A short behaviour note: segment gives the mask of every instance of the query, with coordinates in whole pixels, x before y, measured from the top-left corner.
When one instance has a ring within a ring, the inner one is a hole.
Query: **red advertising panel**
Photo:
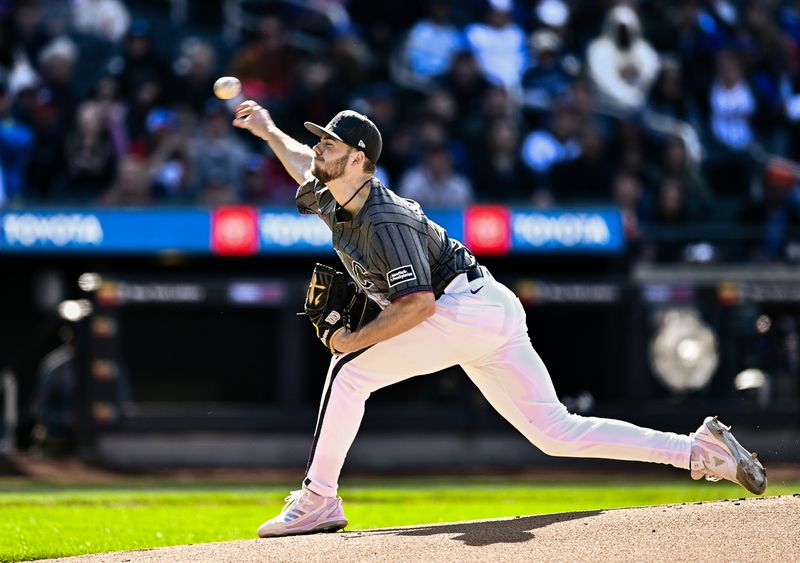
[[[211,238],[212,251],[216,254],[227,255],[246,255],[255,254],[258,249],[258,210],[248,207],[223,207],[215,210],[212,215]]]
[[[486,205],[487,206],[474,206],[467,209],[465,216],[465,243],[475,254],[504,254],[509,251],[511,242],[510,219],[510,211],[507,207]]]

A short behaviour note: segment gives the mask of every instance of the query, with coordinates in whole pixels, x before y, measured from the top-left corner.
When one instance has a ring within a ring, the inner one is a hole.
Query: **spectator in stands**
[[[147,126],[150,139],[149,165],[152,182],[152,190],[154,198],[174,202],[192,202],[194,195],[191,191],[191,184],[192,162],[189,145],[190,136],[180,123],[178,116],[175,112],[161,108],[156,108],[148,114]]]
[[[524,139],[522,147],[522,157],[524,162],[534,175],[539,185],[543,184],[546,176],[553,165],[559,162],[575,159],[580,153],[581,149],[578,141],[579,125],[578,117],[573,107],[565,103],[561,103],[554,106],[548,129],[539,129],[532,132]]]
[[[403,143],[402,149],[405,151],[401,154],[397,155],[405,159],[404,166],[392,171],[398,179],[410,169],[418,165],[424,159],[428,147],[445,146],[449,154],[453,168],[457,171],[461,171],[456,165],[457,160],[463,166],[465,157],[464,148],[459,142],[453,140],[450,134],[447,122],[440,116],[434,113],[422,111],[417,117],[410,132],[409,141]]]
[[[346,4],[355,28],[359,29],[369,50],[373,54],[379,79],[385,79],[386,69],[382,68],[382,62],[390,60],[391,54],[398,46],[398,39],[417,21],[426,14],[421,10],[426,2],[375,2],[375,0],[347,0]],[[460,2],[453,2],[454,6],[462,7]]]
[[[643,250],[643,225],[645,217],[643,191],[640,181],[636,176],[628,172],[620,172],[615,177],[612,183],[612,201],[619,209],[622,215],[623,235],[628,242],[630,254],[637,257]]]
[[[655,186],[662,185],[668,180],[675,180],[681,185],[684,195],[687,217],[693,221],[700,221],[710,217],[714,204],[713,195],[699,166],[689,160],[685,144],[681,138],[676,136],[667,137],[660,162],[652,163],[645,166],[644,176],[648,183]]]
[[[484,148],[486,133],[494,121],[502,119],[511,119],[515,121],[519,119],[518,105],[507,89],[498,85],[492,85],[485,92],[480,109],[471,115],[465,117],[457,123],[458,135],[462,138],[473,154],[479,154]]]
[[[59,113],[59,118],[67,122],[72,121],[76,105],[74,90],[73,71],[78,56],[78,52],[74,42],[65,36],[60,36],[49,42],[40,52],[38,64],[41,75],[41,85],[47,88],[52,103],[57,109]]]
[[[22,91],[35,89],[40,84],[40,77],[28,58],[22,51],[18,51],[14,56],[13,63],[6,75],[8,80],[6,80],[9,93],[13,98]]]
[[[243,200],[252,204],[268,204],[288,207],[294,204],[295,195],[297,188],[297,184],[288,174],[278,160],[273,154],[264,155],[257,153],[250,153],[246,156],[243,178]]]
[[[417,162],[417,151],[419,147],[417,136],[416,123],[399,123],[392,136],[387,138],[384,144],[381,156],[381,162],[387,176],[391,178],[399,178],[403,173]]]
[[[679,179],[672,177],[666,177],[660,185],[658,189],[654,217],[654,222],[659,225],[669,225],[676,226],[689,224],[691,218],[689,212],[685,187]]]
[[[168,106],[155,106],[148,109],[144,122],[144,131],[134,139],[130,146],[130,153],[141,157],[148,162],[151,157],[163,138],[177,129],[178,125],[178,113]]]
[[[364,108],[365,112],[381,131],[387,131],[386,136],[391,136],[398,125],[397,121],[398,117],[401,113],[402,101],[402,95],[398,88],[388,82],[375,82],[366,91],[364,97],[366,104]],[[430,96],[434,96],[433,92]]]
[[[472,50],[484,75],[493,83],[515,91],[519,88],[521,76],[527,64],[527,54],[526,39],[523,29],[512,20],[511,13],[513,6],[513,0],[489,0],[489,6],[484,22],[470,24],[465,29],[465,36],[467,43]]]
[[[658,190],[655,217],[656,223],[674,225],[683,225],[696,224],[701,217],[699,213],[699,207],[690,200],[690,195],[684,183],[677,177],[668,176],[664,178]]]
[[[30,127],[14,118],[11,112],[12,101],[6,83],[0,80],[0,207],[9,202],[28,195],[25,184],[25,171],[30,155],[34,149],[34,133]]]
[[[716,142],[730,151],[741,151],[749,147],[753,140],[753,133],[752,120],[757,109],[755,98],[752,91],[746,81],[742,67],[735,54],[729,51],[723,51],[717,58],[717,69],[709,96],[709,102],[711,109],[710,125],[712,134]]]
[[[33,119],[33,114],[36,97],[37,87],[31,86],[22,89],[12,96],[12,102],[10,111],[14,118],[28,125],[32,125]],[[0,84],[5,85],[7,94],[9,89],[6,81],[0,78]]]
[[[149,157],[151,148],[149,142],[149,133],[147,129],[147,119],[153,109],[167,106],[162,97],[162,86],[155,78],[150,78],[140,85],[133,99],[128,105],[126,113],[126,126],[130,140],[130,146],[129,151],[145,158]]]
[[[529,201],[534,191],[534,183],[531,173],[522,160],[520,153],[520,132],[516,121],[509,119],[498,119],[493,122],[487,133],[484,150],[481,158],[474,163],[474,186],[477,199],[484,202],[504,201],[521,203]]]
[[[109,133],[114,150],[118,159],[128,153],[130,142],[126,124],[127,107],[120,97],[118,81],[112,76],[103,76],[95,86],[93,99],[97,102],[101,110],[105,126]]]
[[[709,122],[713,143],[709,150],[708,172],[717,193],[723,193],[740,197],[747,196],[749,189],[751,165],[748,155],[748,151],[755,140],[752,121],[757,110],[756,101],[751,89],[745,79],[741,64],[732,52],[725,51],[718,54],[715,73],[709,96],[710,113]]]
[[[590,84],[586,80],[578,78],[571,83],[568,98],[578,117],[579,122],[585,126],[597,120],[596,109],[596,100]]]
[[[533,63],[527,68],[522,77],[522,104],[526,111],[536,114],[535,126],[541,125],[541,115],[549,111],[556,101],[564,99],[569,93],[571,84],[580,71],[580,64],[575,57],[562,55],[562,40],[554,31],[543,29],[535,32],[531,35],[530,42]]]
[[[480,112],[484,97],[490,85],[488,81],[483,75],[474,54],[470,51],[459,51],[454,56],[449,71],[440,79],[439,83],[443,88],[451,93],[456,101],[459,120],[463,120]]]
[[[201,115],[206,100],[213,95],[213,85],[218,75],[217,60],[217,54],[212,44],[196,36],[192,36],[183,40],[180,45],[180,52],[174,63],[174,68],[176,76],[184,86],[182,95],[179,103],[188,105],[197,115]]]
[[[361,90],[368,86],[371,56],[366,46],[353,31],[336,36],[333,39],[326,54],[332,63],[337,81],[341,82],[345,88],[351,92]]]
[[[36,61],[42,47],[53,38],[43,24],[41,0],[19,0],[14,7],[11,15],[9,28],[16,43],[17,51],[23,53],[27,61]]]
[[[271,186],[266,180],[265,176],[266,170],[266,157],[256,153],[251,153],[246,156],[243,178],[243,200],[249,203],[256,204],[269,202],[271,198]],[[281,203],[287,203],[286,200]]]
[[[417,120],[416,125],[416,132],[417,146],[414,152],[414,157],[420,160],[428,148],[439,145],[446,145],[450,142],[446,124],[441,118],[436,115],[428,113],[422,113]]]
[[[154,203],[151,188],[151,178],[146,160],[136,155],[128,155],[120,162],[118,173],[113,183],[105,193],[98,200],[102,205],[113,206],[147,207]]]
[[[647,94],[659,71],[659,55],[642,36],[639,20],[635,12],[629,6],[621,5],[611,9],[606,18],[601,36],[591,42],[587,50],[587,61],[589,74],[598,95],[598,102],[603,108],[613,112],[627,113],[640,110],[645,104]]]
[[[454,171],[452,159],[445,143],[424,146],[422,163],[418,166],[411,169],[401,178],[398,189],[399,195],[415,200],[423,206],[429,208],[455,208],[464,207],[473,201],[472,187],[468,179]]]
[[[87,201],[96,197],[110,185],[116,173],[116,158],[110,138],[103,119],[102,107],[96,102],[89,100],[79,106],[76,119],[76,129],[67,138],[65,146],[65,159],[67,166],[67,194],[70,199],[81,199]]]
[[[137,104],[142,96],[153,98],[153,103],[163,103],[172,89],[173,80],[169,65],[154,49],[151,25],[145,20],[140,19],[133,22],[125,37],[122,56],[114,57],[108,64],[108,72],[117,78],[122,97],[126,99],[133,105]],[[146,111],[138,116],[142,124],[146,116]]]
[[[15,42],[13,57],[13,62],[6,76],[10,93],[14,96],[22,90],[33,89],[38,86],[39,78],[34,66],[43,47],[50,42],[53,36],[44,26],[42,20],[42,12],[39,0],[22,0],[12,4],[12,12],[8,23],[0,33],[7,35]]]
[[[66,167],[64,145],[67,132],[67,126],[73,124],[64,122],[58,109],[53,102],[49,90],[43,88],[34,91],[31,97],[29,110],[30,122],[34,132],[34,143],[35,149],[31,152],[26,171],[26,192],[33,198],[47,198],[51,201],[56,200],[64,195],[64,186]]]
[[[616,156],[619,170],[636,175],[640,180],[645,180],[645,164],[652,155],[659,154],[660,146],[655,143],[653,138],[648,135],[642,122],[635,119],[621,119],[614,122],[615,127],[612,133],[613,153]]]
[[[658,77],[649,97],[648,106],[653,112],[686,122],[697,130],[702,125],[697,106],[694,99],[684,88],[684,80],[680,61],[673,57],[666,56],[661,58],[661,67]]]
[[[790,56],[787,38],[777,25],[774,7],[760,3],[750,2],[744,8],[743,26],[749,49],[745,53],[745,65],[748,82],[755,98],[758,110],[754,124],[759,130],[759,142],[772,152],[785,153],[786,138],[784,125],[785,115],[783,111],[780,84],[790,66]]]
[[[454,54],[464,47],[464,38],[450,18],[450,6],[448,0],[434,0],[428,4],[428,17],[417,22],[409,31],[404,46],[404,58],[406,66],[415,81],[425,83],[445,73],[450,66]]]
[[[218,100],[208,100],[200,134],[193,138],[190,146],[192,163],[194,168],[193,183],[202,203],[213,204],[234,203],[242,198],[242,175],[246,161],[247,153],[245,145],[234,133],[230,126],[230,114],[225,104]]]
[[[696,101],[701,108],[705,107],[714,61],[717,52],[730,42],[730,35],[734,30],[721,19],[714,17],[713,12],[706,11],[701,0],[684,0],[674,12],[674,20],[665,22],[668,27],[674,27],[673,40],[669,47],[677,56],[680,61],[687,93]]]
[[[581,204],[590,203],[601,204],[608,201],[612,180],[616,172],[615,164],[602,131],[596,125],[591,125],[584,128],[581,134],[580,147],[580,153],[576,158],[555,163],[549,171],[547,184],[553,195],[559,203],[577,203]]]
[[[452,134],[459,126],[457,119],[457,106],[454,98],[447,90],[440,88],[434,88],[425,99],[422,111],[424,116],[431,121],[436,121],[441,128],[443,138],[447,138],[447,144],[456,170],[465,174],[469,173],[469,154],[463,140]]]
[[[73,24],[76,31],[96,36],[109,41],[116,42],[123,38],[130,24],[130,14],[124,3],[119,0],[73,0],[71,4]]]
[[[270,104],[270,111],[281,110],[280,105],[290,97],[294,72],[300,61],[299,53],[288,44],[286,25],[279,17],[270,14],[263,17],[258,24],[258,35],[247,42],[232,55],[230,65],[231,74],[240,78],[246,97],[265,101]]]

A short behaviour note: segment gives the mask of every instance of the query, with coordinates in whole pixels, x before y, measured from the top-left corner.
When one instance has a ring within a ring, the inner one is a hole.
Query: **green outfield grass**
[[[0,481],[0,562],[162,546],[254,538],[258,525],[281,509],[288,488],[284,486],[161,484],[150,481],[92,487],[47,485],[26,481]],[[749,494],[734,485],[685,482],[531,483],[514,480],[452,478],[393,481],[362,481],[350,483],[341,490],[350,524],[348,530],[510,516],[736,498]],[[800,490],[800,482],[771,483],[769,495],[789,494]]]

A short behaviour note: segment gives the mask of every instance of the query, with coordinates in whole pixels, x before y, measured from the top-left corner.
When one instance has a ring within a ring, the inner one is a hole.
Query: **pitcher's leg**
[[[519,335],[492,356],[475,363],[462,366],[493,407],[544,453],[557,456],[616,459],[668,464],[685,469],[689,469],[691,444],[690,436],[647,429],[623,421],[570,414],[558,399],[546,368],[525,335]]]
[[[373,391],[414,376],[435,372],[458,363],[463,358],[471,359],[486,353],[491,345],[491,338],[475,343],[464,337],[474,331],[473,315],[462,313],[453,298],[437,301],[435,314],[413,328],[362,351],[332,358],[325,383],[305,479],[301,489],[290,494],[282,511],[276,516],[263,523],[258,532],[261,537],[339,530],[347,524],[340,498],[336,496],[340,471],[361,424],[367,399]]]
[[[375,345],[369,349],[332,359],[325,385],[304,483],[306,487],[319,494],[328,497],[336,495],[339,475],[347,454],[359,429],[369,395],[374,391],[417,375],[432,373],[456,364],[463,353],[459,337],[447,339],[442,337],[453,324],[445,314],[437,314],[406,332]]]
[[[347,382],[348,377],[340,377],[343,368],[358,357],[358,353],[335,358],[331,362],[324,387],[315,430],[306,470],[305,486],[320,495],[327,497],[336,496],[338,479],[344,460],[360,426],[369,392],[355,387],[351,382]]]

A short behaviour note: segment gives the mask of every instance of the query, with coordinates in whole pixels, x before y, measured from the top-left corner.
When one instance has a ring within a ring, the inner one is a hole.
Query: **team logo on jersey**
[[[389,287],[393,287],[398,284],[416,280],[417,278],[412,265],[406,265],[394,269],[390,271],[386,275]]]
[[[372,288],[374,284],[367,277],[368,273],[365,267],[358,262],[354,260],[352,264],[353,276],[356,280],[363,288],[367,289]]]

